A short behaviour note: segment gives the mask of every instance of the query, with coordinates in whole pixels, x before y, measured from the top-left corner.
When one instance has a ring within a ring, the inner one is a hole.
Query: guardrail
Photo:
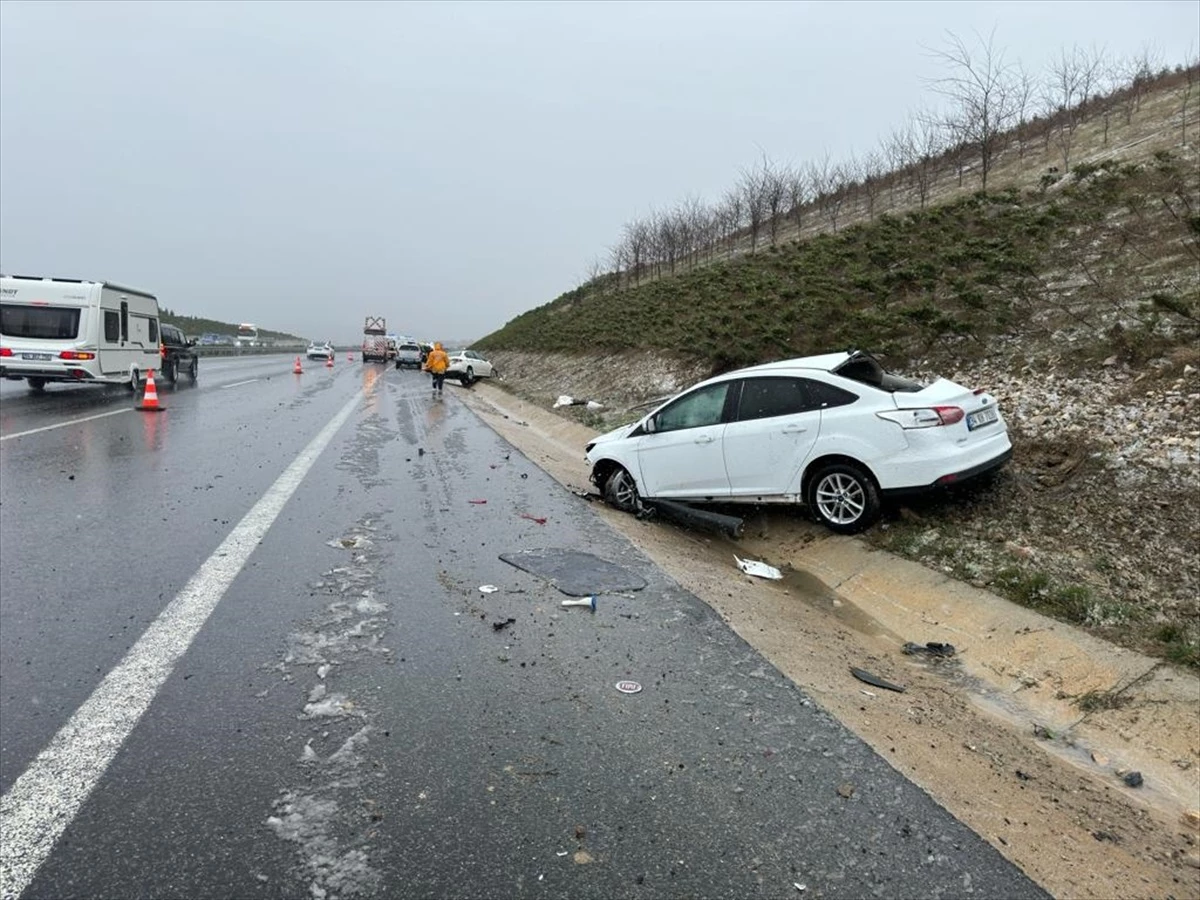
[[[193,348],[198,356],[209,357],[233,357],[278,354],[304,354],[308,345],[306,344],[251,348],[226,345],[204,345],[196,344]],[[335,352],[354,352],[360,348],[335,348]]]

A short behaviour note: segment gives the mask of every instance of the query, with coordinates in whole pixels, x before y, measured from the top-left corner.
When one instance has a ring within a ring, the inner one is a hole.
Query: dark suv
[[[198,357],[195,350],[195,341],[186,339],[180,328],[162,322],[160,329],[161,374],[164,380],[171,383],[177,382],[181,370],[187,374],[191,382],[195,383],[198,376]]]

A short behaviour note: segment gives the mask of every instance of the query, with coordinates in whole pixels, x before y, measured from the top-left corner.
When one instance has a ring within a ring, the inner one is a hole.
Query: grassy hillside
[[[824,234],[619,291],[598,286],[582,287],[513,320],[477,344],[490,349],[565,351],[580,347],[661,349],[703,358],[717,371],[766,359],[820,352],[852,345],[871,348],[896,361],[933,355],[948,342],[984,345],[998,337],[1051,336],[1065,328],[1075,337],[1073,352],[1085,358],[1116,351],[1135,361],[1197,338],[1200,295],[1195,269],[1200,262],[1200,211],[1194,203],[1200,184],[1195,162],[1163,150],[1147,161],[1102,168],[1079,166],[1060,189],[1020,193],[1014,188],[962,197],[937,207],[859,224],[835,234]]]
[[[1134,363],[1196,339],[1200,307],[1200,178],[1194,137],[1196,102],[1185,97],[1192,84],[1177,77],[1159,86],[1125,122],[1099,116],[1078,128],[1077,162],[1065,177],[1047,164],[1058,161],[1048,140],[1014,136],[986,194],[955,186],[954,173],[945,171],[934,204],[921,210],[911,196],[880,217],[847,204],[845,229],[824,233],[815,207],[807,217],[810,227],[770,246],[636,283],[609,273],[517,317],[475,345],[495,351],[658,350],[682,355],[715,372],[757,361],[856,346],[871,349],[898,366],[918,358],[962,358],[995,342],[1069,345],[1069,356],[1084,361],[1114,354]]]

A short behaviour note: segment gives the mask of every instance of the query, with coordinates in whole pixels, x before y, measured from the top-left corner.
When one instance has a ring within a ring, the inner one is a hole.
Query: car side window
[[[859,399],[858,395],[838,387],[820,381],[805,379],[808,391],[816,407],[821,408],[831,408],[850,404]]]
[[[664,409],[656,417],[656,433],[718,424],[722,421],[727,395],[732,382],[722,382],[692,392]]]
[[[745,421],[798,414],[820,408],[814,402],[808,389],[809,382],[804,379],[792,377],[751,377],[743,381],[737,417],[737,421]]]

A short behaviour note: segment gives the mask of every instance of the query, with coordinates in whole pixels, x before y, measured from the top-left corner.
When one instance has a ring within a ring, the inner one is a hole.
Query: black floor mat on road
[[[501,560],[515,567],[548,580],[564,594],[577,597],[631,590],[642,590],[648,582],[640,576],[618,565],[588,553],[566,549],[546,548],[523,550],[499,555]]]

